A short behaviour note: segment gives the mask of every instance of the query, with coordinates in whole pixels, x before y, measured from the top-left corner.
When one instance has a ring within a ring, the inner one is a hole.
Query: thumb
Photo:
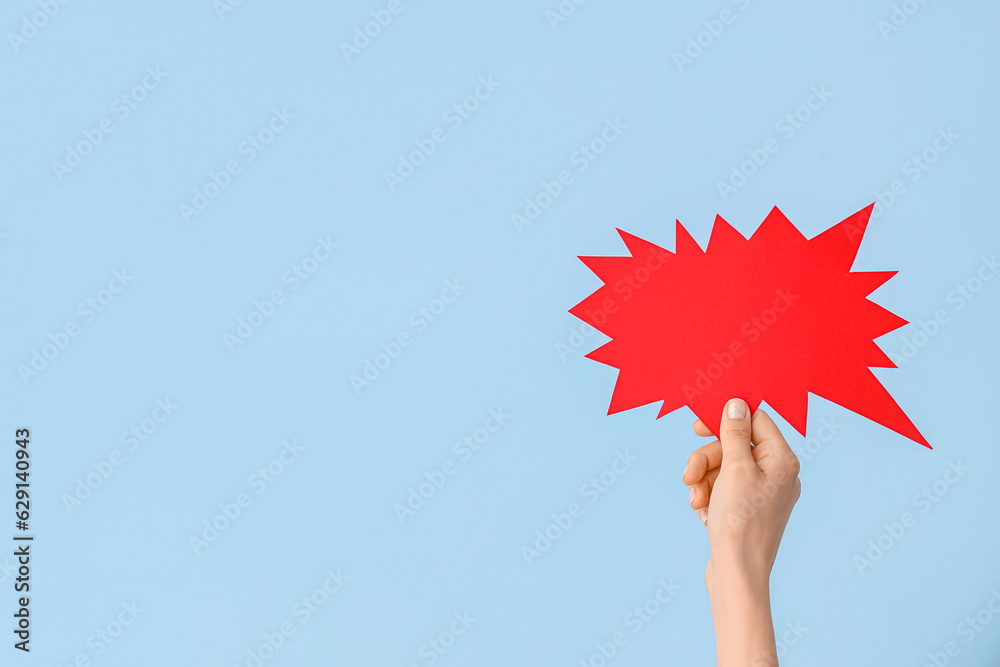
[[[723,411],[719,434],[723,452],[723,458],[722,465],[739,461],[748,461],[753,462],[750,445],[751,441],[751,421],[747,404],[741,399],[735,398],[728,401]]]

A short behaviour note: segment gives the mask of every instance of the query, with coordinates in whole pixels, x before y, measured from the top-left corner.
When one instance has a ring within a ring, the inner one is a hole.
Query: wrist
[[[706,581],[710,601],[714,607],[718,603],[723,603],[727,606],[770,608],[769,593],[769,577],[758,570],[715,562],[713,557],[713,564]]]
[[[776,666],[775,641],[771,615],[768,577],[746,569],[714,563],[715,556],[706,578],[717,641],[718,664],[722,667],[767,667]]]
[[[731,591],[748,591],[756,594],[768,591],[771,565],[763,560],[736,554],[719,549],[713,549],[710,560],[710,567],[706,574],[706,583],[710,597],[718,592]]]

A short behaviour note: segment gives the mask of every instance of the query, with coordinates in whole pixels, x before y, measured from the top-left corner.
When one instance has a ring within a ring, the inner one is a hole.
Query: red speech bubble
[[[896,366],[873,340],[908,323],[865,297],[896,274],[892,271],[851,272],[874,203],[809,240],[775,207],[748,240],[718,215],[706,250],[702,250],[678,220],[674,253],[618,229],[631,257],[579,257],[605,284],[568,311],[613,339],[586,357],[619,369],[608,415],[662,400],[658,418],[686,404],[717,435],[725,401],[742,397],[754,411],[765,400],[800,433],[805,435],[809,392],[847,408],[925,446],[931,447],[869,368]]]

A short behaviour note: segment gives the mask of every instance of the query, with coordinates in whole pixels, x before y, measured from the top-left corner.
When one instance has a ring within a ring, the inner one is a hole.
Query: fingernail
[[[690,467],[690,463],[688,463],[685,468],[682,474],[682,478],[687,476],[688,471],[689,473]]]
[[[696,496],[696,490],[694,486],[690,486],[692,487],[689,487],[689,502],[693,502]]]
[[[747,407],[745,402],[741,399],[732,399],[728,405],[728,417],[731,419],[742,419],[746,417],[747,413]]]
[[[703,524],[707,526],[708,511],[707,508],[703,508],[696,511]]]

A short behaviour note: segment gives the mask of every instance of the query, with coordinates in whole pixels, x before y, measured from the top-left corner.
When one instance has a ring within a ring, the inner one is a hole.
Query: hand
[[[767,579],[773,566],[779,544],[792,509],[800,494],[799,462],[774,423],[763,410],[758,409],[751,419],[746,417],[747,405],[740,399],[733,399],[728,403],[723,415],[720,430],[722,438],[700,448],[690,455],[682,480],[689,486],[690,504],[707,527],[713,560],[729,559],[752,575]],[[695,432],[703,437],[713,435],[699,419],[694,425]]]
[[[773,628],[771,624],[768,582],[782,536],[792,509],[800,494],[799,463],[776,426],[764,411],[758,410],[749,418],[746,403],[740,399],[731,399],[724,410],[720,430],[721,438],[692,452],[682,478],[690,488],[690,503],[708,529],[711,556],[706,571],[706,586],[712,602],[721,665],[740,665],[749,654],[770,657],[774,651]],[[709,429],[699,419],[694,426],[697,435],[711,436]],[[768,658],[759,664],[778,664]]]

